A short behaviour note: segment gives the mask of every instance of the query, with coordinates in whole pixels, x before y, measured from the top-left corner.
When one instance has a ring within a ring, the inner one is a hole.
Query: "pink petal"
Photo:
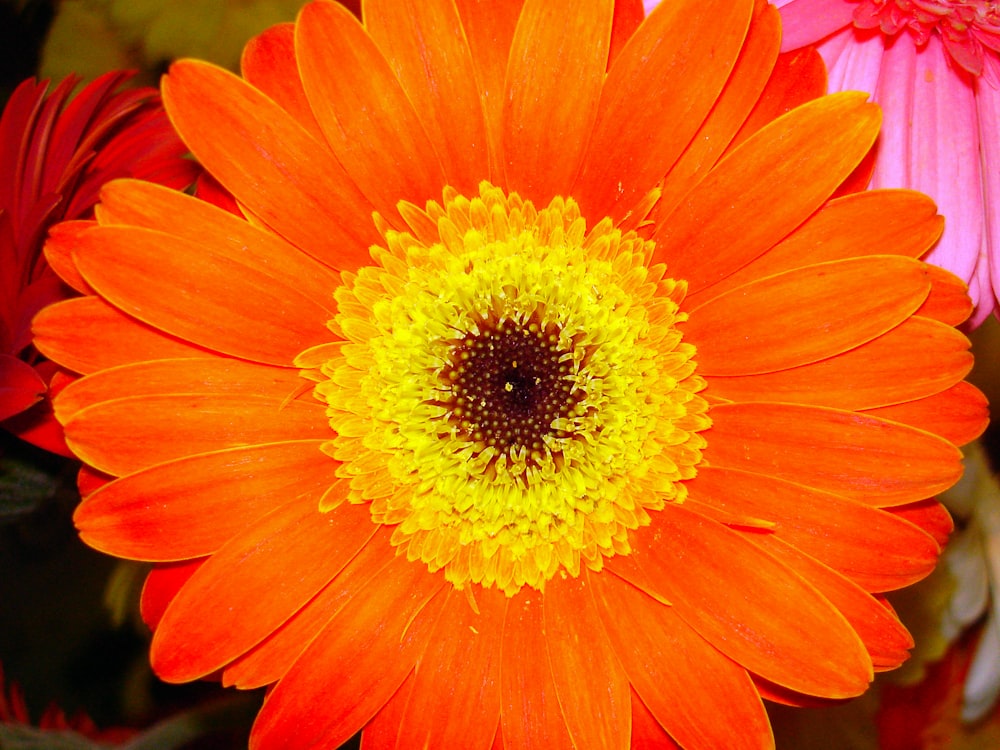
[[[828,72],[828,88],[830,92],[853,90],[868,92],[874,92],[877,86],[885,52],[884,37],[877,35],[861,38],[853,27],[846,29],[824,41],[817,49],[827,66]]]
[[[853,10],[857,6],[846,0],[773,0],[773,4],[780,8],[782,19],[782,52],[793,50],[806,45],[814,43],[852,23]]]
[[[923,49],[917,49],[909,36],[903,33],[886,50],[876,96],[885,114],[877,161],[872,183],[873,187],[909,187],[925,193],[936,201],[946,223],[941,240],[925,257],[927,261],[948,269],[966,281],[972,278],[983,238],[982,182],[979,159],[979,133],[974,92],[967,74],[957,72],[949,63],[940,41],[934,35]]]
[[[992,281],[992,292],[987,292],[984,285],[984,294],[990,298],[986,301],[978,300],[975,316],[979,316],[979,306],[995,311],[1000,294],[1000,230],[1000,90],[980,81],[976,89],[976,99],[980,130],[980,155],[983,172],[983,201],[987,230],[984,237],[983,250],[990,269],[990,277]]]

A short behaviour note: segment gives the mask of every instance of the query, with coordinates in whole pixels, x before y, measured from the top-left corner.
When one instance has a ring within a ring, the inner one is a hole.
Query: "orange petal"
[[[486,126],[471,53],[456,6],[452,0],[365,0],[364,19],[367,30],[391,66],[424,127],[444,168],[447,183],[465,195],[474,195],[478,185],[489,174],[489,155]]]
[[[923,578],[933,569],[940,551],[938,544],[925,532],[885,511],[831,494],[757,474],[708,466],[700,468],[696,478],[687,483],[691,499],[737,515],[746,515],[772,522],[774,526],[764,535],[776,537],[794,546],[856,582],[869,591],[883,591],[901,588]]]
[[[507,0],[501,3],[484,3],[479,0],[456,0],[471,53],[484,114],[490,150],[490,181],[498,186],[503,184],[503,158],[500,143],[500,123],[503,100],[505,76],[511,44],[523,3],[519,0]]]
[[[736,532],[676,504],[668,504],[653,516],[652,525],[635,533],[634,554],[684,621],[715,647],[742,666],[788,688],[825,697],[851,697],[863,692],[872,678],[872,664],[858,635],[829,601],[795,573]]]
[[[253,727],[250,740],[250,750],[279,750],[287,748],[288,738],[294,736],[297,750],[317,750],[339,746],[365,725],[390,698],[412,670],[445,599],[441,590],[446,585],[442,577],[429,574],[423,563],[412,563],[396,556],[380,576],[358,592],[314,639],[290,669],[269,693]],[[316,710],[316,698],[322,696],[322,710]]]
[[[789,235],[761,256],[724,279],[686,298],[686,306],[693,309],[704,301],[753,280],[813,264],[869,255],[901,255],[915,258],[921,256],[939,237],[943,227],[943,217],[938,216],[934,202],[924,194],[905,190],[878,190],[860,193],[833,200],[826,204]]]
[[[84,374],[119,365],[153,359],[195,357],[212,359],[218,356],[202,348],[159,331],[126,315],[97,297],[83,297],[67,300],[51,305],[40,312],[33,320],[34,343],[43,354],[71,370]]]
[[[270,364],[290,365],[299,352],[332,338],[326,326],[330,313],[297,289],[292,278],[274,276],[259,267],[251,255],[247,260],[236,259],[225,249],[186,240],[153,230],[116,226],[99,226],[78,237],[73,256],[83,276],[104,298],[123,311],[167,333],[226,354]]]
[[[205,561],[205,557],[199,559],[168,563],[154,566],[147,576],[143,586],[140,601],[140,613],[144,622],[152,632],[156,629],[169,603],[174,599],[178,592]]]
[[[452,590],[428,640],[427,649],[417,663],[411,696],[400,722],[398,747],[461,748],[471,750],[490,750],[500,718],[500,649],[507,599],[502,591],[473,586],[466,592]],[[544,659],[544,652],[533,657]],[[523,653],[521,658],[534,658]]]
[[[614,14],[609,55],[609,66],[628,40],[634,33],[645,17],[644,5],[642,0],[614,0]]]
[[[79,457],[101,471],[118,476],[141,470],[156,464],[198,454],[238,447],[299,440],[329,439],[332,435],[322,404],[297,401],[286,402],[280,398],[225,394],[213,395],[180,393],[122,398],[93,405],[72,415],[65,425],[67,443]]]
[[[241,72],[246,81],[272,99],[284,109],[321,144],[325,139],[316,120],[303,87],[294,49],[295,24],[290,22],[275,25],[250,40],[244,48],[241,60]]]
[[[777,535],[764,533],[750,533],[745,536],[808,581],[841,612],[863,641],[876,671],[896,668],[909,657],[909,650],[914,644],[913,639],[894,613],[859,586],[823,565],[792,545],[784,543]],[[926,572],[930,573],[931,565]]]
[[[857,92],[844,92],[807,103],[766,126],[729,154],[691,190],[672,213],[661,220],[653,237],[657,244],[652,263],[665,262],[672,277],[687,279],[691,293],[717,282],[764,253],[817,210],[865,154],[879,132],[880,110]],[[757,221],[746,222],[746,216],[757,216]]]
[[[77,236],[97,224],[92,220],[61,222],[50,229],[44,248],[45,258],[49,265],[64,282],[81,294],[87,295],[94,294],[93,290],[80,274],[72,258],[72,252]]]
[[[660,200],[656,210],[658,216],[669,213],[692,186],[699,176],[713,166],[719,159],[752,109],[772,72],[780,44],[780,18],[776,8],[768,3],[757,3],[743,47],[732,72],[714,106],[684,152],[667,174],[663,182]]]
[[[595,121],[607,64],[614,4],[613,0],[595,0],[582,4],[569,0],[527,0],[515,33],[506,75],[506,89],[501,125],[507,189],[544,205],[555,195],[565,195],[576,176]],[[566,81],[572,79],[573,85],[567,88]]]
[[[683,327],[685,341],[696,345],[698,372],[703,375],[754,375],[807,364],[843,353],[892,329],[909,317],[925,299],[931,287],[925,263],[900,256],[876,256],[847,259],[800,268],[748,283],[711,300],[693,311]]]
[[[367,543],[317,595],[257,645],[237,658],[223,670],[223,683],[245,689],[252,689],[270,684],[280,679],[304,650],[307,645],[354,596],[372,581],[377,580],[394,559],[394,549],[390,544],[392,528],[373,524],[374,533]]]
[[[372,207],[333,155],[287,112],[262,93],[227,71],[202,62],[183,61],[172,64],[169,74],[161,80],[162,94],[170,119],[198,160],[253,214],[297,246],[333,268],[352,270],[369,262],[368,246],[379,239],[370,218]]]
[[[311,391],[312,383],[300,377],[297,369],[272,367],[228,358],[209,359],[172,359],[140,362],[107,369],[77,380],[65,387],[58,397],[56,413],[60,420],[66,421],[81,410],[94,404],[126,397],[169,394],[250,394],[289,401],[306,391]],[[303,398],[308,403],[313,400],[309,394]]]
[[[732,401],[775,401],[833,407],[852,410],[869,409],[931,396],[954,385],[968,373],[973,364],[968,339],[954,328],[930,319],[916,317],[907,320],[887,333],[842,354],[803,366],[756,375],[706,378],[711,396]]]
[[[400,687],[389,699],[370,722],[366,724],[362,733],[360,750],[386,750],[390,748],[396,748],[403,714],[412,692],[415,674],[411,673]],[[498,750],[503,750],[502,744]]]
[[[746,403],[714,406],[711,410],[712,426],[704,435],[709,443],[703,455],[707,464],[720,468],[741,469],[766,476],[779,478],[881,507],[904,504],[926,498],[953,485],[962,474],[961,454],[950,442],[928,432],[854,412],[788,404]]]
[[[930,498],[913,503],[886,509],[891,513],[914,524],[932,536],[939,545],[943,547],[954,528],[952,519],[947,509],[935,499]]]
[[[234,537],[200,567],[168,606],[153,637],[150,658],[156,672],[168,682],[188,681],[210,674],[254,646],[303,606],[350,561],[376,530],[366,507],[344,503],[328,513],[319,513],[315,499],[308,497],[285,503]]]
[[[826,66],[815,48],[809,47],[779,55],[773,70],[753,109],[730,147],[734,148],[769,123],[799,106],[824,95],[827,90]]]
[[[764,708],[746,670],[710,645],[681,619],[673,608],[657,602],[615,576],[604,573],[589,576],[595,601],[613,648],[635,690],[658,721],[679,744],[687,748],[720,748],[756,750],[773,746],[773,738]]]
[[[989,423],[989,405],[985,396],[974,386],[966,382],[959,382],[950,388],[934,395],[914,401],[867,410],[863,413],[884,419],[914,426],[941,436],[958,446],[965,445],[981,435]]]
[[[964,322],[972,312],[972,303],[968,294],[968,288],[964,282],[952,273],[944,269],[933,265],[929,265],[930,277],[933,285],[929,296],[922,306],[918,309],[916,314],[942,321],[947,324],[956,326]]]
[[[132,180],[119,180],[103,186],[98,213],[101,224],[126,224],[151,229],[210,248],[213,252],[260,272],[295,289],[332,319],[336,309],[332,294],[340,284],[339,275],[272,233],[253,226],[246,221],[209,203],[154,184]]]
[[[632,694],[632,735],[631,746],[632,750],[685,750],[669,736],[633,689]]]
[[[629,682],[604,629],[596,606],[589,592],[589,571],[584,571],[577,579],[557,576],[547,581],[543,599],[544,636],[556,694],[569,733],[575,747],[629,750],[631,734],[631,706]],[[592,678],[580,680],[584,674]],[[598,685],[592,684],[591,679],[599,681]]]
[[[533,589],[526,587],[509,600],[503,634],[500,675],[501,693],[501,731],[505,746],[513,748],[545,747],[554,750],[572,750],[576,747],[570,737],[556,695],[556,689],[546,653],[540,654],[546,635],[542,611],[542,595]],[[525,657],[536,653],[535,659]]]
[[[746,35],[753,8],[751,0],[678,0],[660,3],[642,23],[612,63],[603,88],[594,131],[581,172],[571,192],[592,224],[607,215],[620,220],[661,180],[686,147],[715,102],[734,65]]]
[[[324,492],[335,482],[335,464],[320,452],[321,441],[303,441],[233,449],[165,463],[107,484],[90,495],[77,509],[73,519],[84,541],[94,548],[128,559],[159,561],[183,560],[215,553],[233,536],[244,532],[261,517],[290,498],[312,498],[316,508]]]
[[[422,205],[428,199],[438,198],[445,183],[444,172],[413,103],[408,99],[391,67],[354,15],[338,3],[317,2],[305,5],[296,27],[295,41],[303,85],[314,113],[334,154],[378,211],[388,218],[397,218],[396,202],[406,200]]]

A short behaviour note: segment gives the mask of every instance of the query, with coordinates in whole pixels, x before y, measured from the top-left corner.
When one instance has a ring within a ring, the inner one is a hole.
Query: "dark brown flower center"
[[[582,395],[574,388],[570,375],[573,368],[570,358],[558,345],[559,331],[554,325],[546,329],[536,324],[519,325],[510,321],[504,321],[469,335],[453,347],[451,361],[442,374],[449,395],[450,421],[468,439],[494,447],[503,452],[524,447],[530,455],[543,451],[545,436],[562,434],[552,425],[557,419],[567,417]]]

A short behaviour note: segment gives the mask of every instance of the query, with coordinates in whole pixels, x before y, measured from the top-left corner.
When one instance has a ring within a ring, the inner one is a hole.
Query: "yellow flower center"
[[[647,267],[653,245],[632,232],[623,234],[607,218],[588,231],[574,201],[557,197],[544,210],[485,183],[471,201],[446,188],[443,204],[429,203],[426,210],[400,204],[411,231],[382,230],[386,246],[372,249],[375,264],[345,276],[331,330],[346,342],[313,376],[336,435],[325,450],[341,463],[337,474],[350,480],[350,501],[370,503],[373,521],[396,526],[392,541],[412,559],[441,570],[458,588],[468,582],[498,586],[510,595],[525,585],[539,588],[560,569],[577,576],[581,563],[598,570],[607,556],[629,553],[629,532],[648,522],[648,512],[684,499],[683,480],[693,477],[705,440],[697,433],[709,426],[702,379],[695,375],[694,346],[682,342],[676,325],[686,317],[677,309],[686,285],[664,276],[664,267]]]

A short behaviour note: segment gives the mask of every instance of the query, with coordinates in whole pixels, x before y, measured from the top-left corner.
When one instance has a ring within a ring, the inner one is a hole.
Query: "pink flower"
[[[30,323],[37,310],[71,293],[50,268],[41,250],[49,228],[62,220],[91,218],[101,185],[117,177],[138,177],[180,189],[193,181],[198,170],[167,119],[157,92],[150,88],[119,90],[132,74],[114,71],[98,78],[70,99],[80,79],[68,77],[49,92],[48,82],[23,81],[14,92],[0,116],[0,428],[53,452],[66,453],[59,426],[52,417],[47,398],[49,389],[58,387],[58,367],[43,358],[32,346]]]
[[[857,90],[871,92],[885,113],[871,187],[909,187],[934,197],[947,222],[942,238],[925,259],[952,271],[968,282],[976,308],[969,325],[976,326],[997,309],[1000,283],[1000,167],[1000,4],[983,0],[771,0],[781,11],[784,26],[783,51],[816,43],[828,67],[830,91]]]

